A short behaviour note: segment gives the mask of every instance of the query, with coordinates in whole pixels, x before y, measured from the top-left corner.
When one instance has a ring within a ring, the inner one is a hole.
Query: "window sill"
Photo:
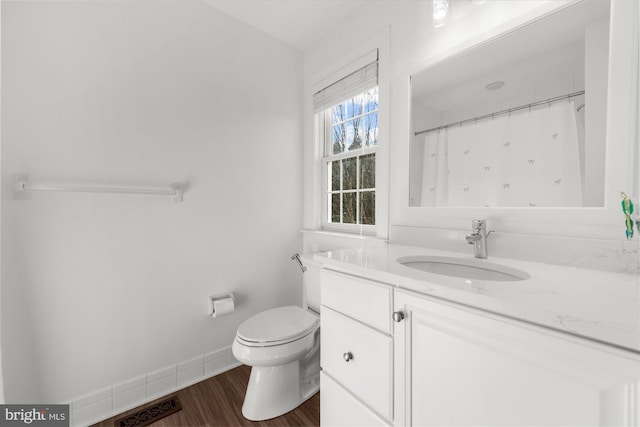
[[[300,231],[304,235],[312,238],[315,237],[324,238],[322,237],[330,238],[345,239],[354,243],[358,243],[369,245],[376,245],[383,246],[388,244],[388,240],[379,238],[374,235],[362,234],[353,232],[330,230],[322,230],[304,229]]]

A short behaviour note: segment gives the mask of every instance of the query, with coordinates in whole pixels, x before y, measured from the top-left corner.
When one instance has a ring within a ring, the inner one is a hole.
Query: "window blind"
[[[374,87],[378,84],[378,61],[377,59],[367,65],[351,73],[313,95],[314,110],[317,112],[324,110]]]

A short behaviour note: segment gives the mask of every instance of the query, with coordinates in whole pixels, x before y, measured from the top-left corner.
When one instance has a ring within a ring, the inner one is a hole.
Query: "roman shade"
[[[367,56],[367,59],[372,61],[360,68],[341,78],[325,88],[317,92],[313,95],[314,111],[317,112],[324,110],[378,85],[378,54],[377,50]]]

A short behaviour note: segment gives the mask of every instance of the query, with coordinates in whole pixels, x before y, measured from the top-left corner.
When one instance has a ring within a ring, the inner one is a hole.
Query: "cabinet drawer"
[[[389,420],[391,418],[392,356],[392,342],[391,337],[375,330],[328,308],[322,306],[321,319],[321,365],[323,370],[367,404],[375,411]],[[352,354],[352,359],[348,361],[344,360],[346,354]]]
[[[373,426],[388,427],[388,424],[332,379],[322,371],[320,378],[320,385],[322,392],[320,396],[321,402],[320,423],[322,427],[337,426]]]
[[[392,290],[390,286],[330,271],[323,270],[321,274],[321,298],[322,304],[356,319],[386,333],[391,333]]]

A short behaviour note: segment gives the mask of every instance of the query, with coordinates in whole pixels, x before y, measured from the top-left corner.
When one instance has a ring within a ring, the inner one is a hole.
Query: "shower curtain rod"
[[[76,192],[103,193],[131,194],[148,195],[157,195],[170,196],[173,203],[178,203],[183,201],[184,185],[175,183],[165,187],[120,186],[102,185],[92,185],[61,183],[33,183],[29,182],[29,177],[25,174],[14,174],[14,194],[16,199],[29,199],[29,191],[36,191]]]
[[[585,94],[585,90],[575,92],[571,93],[524,105],[487,114],[473,118],[460,121],[440,126],[425,130],[415,132],[414,136],[452,127],[488,118],[492,118],[496,116],[513,112],[534,107],[535,106],[546,104],[564,99],[568,99]]]

